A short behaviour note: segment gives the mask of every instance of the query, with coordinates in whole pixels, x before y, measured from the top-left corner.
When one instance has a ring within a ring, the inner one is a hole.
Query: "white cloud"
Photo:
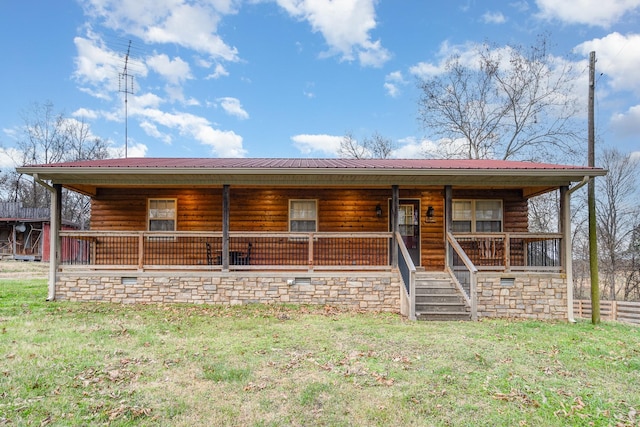
[[[465,65],[471,68],[475,68],[479,67],[478,43],[471,42],[455,45],[450,44],[447,40],[440,44],[439,50],[436,55],[437,61],[432,63],[426,62],[420,62],[409,68],[409,72],[413,75],[422,78],[427,78],[439,75],[446,71],[446,63],[449,58],[456,55],[461,64]],[[492,50],[494,54],[502,56],[506,66],[508,64],[509,50],[511,48],[505,47]]]
[[[145,94],[137,95],[133,96],[130,100],[135,107],[140,108],[158,108],[163,102],[162,98],[161,98],[155,94],[151,93],[143,93]]]
[[[404,159],[419,158],[424,157],[425,149],[428,143],[425,139],[421,141],[413,137],[409,137],[398,141],[398,146],[392,153],[392,157],[397,158]]]
[[[214,72],[210,74],[205,78],[208,79],[217,79],[221,77],[224,77],[229,76],[229,72],[225,69],[225,67],[220,64],[216,64],[215,69],[214,67]]]
[[[145,156],[147,151],[148,151],[148,147],[144,144],[140,143],[135,143],[133,144],[128,146],[127,153],[128,157],[143,157]]]
[[[484,23],[491,24],[501,24],[506,22],[506,17],[500,12],[486,12],[486,13],[482,15],[482,20]]]
[[[461,139],[456,140],[442,139],[435,141],[427,139],[418,139],[414,137],[408,137],[398,141],[399,147],[392,152],[392,157],[397,158],[465,158],[464,151],[465,142]]]
[[[586,56],[592,51],[596,51],[598,73],[604,73],[612,89],[618,91],[631,90],[640,95],[640,73],[637,72],[640,68],[640,34],[632,34],[624,35],[614,32],[604,37],[584,42],[576,47],[575,51]]]
[[[21,166],[20,162],[22,161],[23,156],[21,151],[13,147],[6,148],[0,147],[0,170],[6,173],[7,169],[12,170],[19,166]]]
[[[424,78],[435,76],[441,74],[444,70],[443,63],[438,64],[434,64],[425,62],[420,62],[415,65],[409,68],[409,72],[413,75]]]
[[[73,76],[81,86],[79,90],[96,98],[104,100],[111,100],[114,95],[124,89],[123,84],[130,83],[121,80],[124,64],[124,54],[116,52],[106,46],[103,40],[89,28],[85,37],[74,37],[74,43],[76,47],[75,68]],[[128,63],[129,71],[136,70],[131,73],[136,79],[147,77],[148,69],[144,63],[131,59]]]
[[[529,5],[527,1],[525,0],[520,0],[518,1],[511,2],[510,1],[509,6],[520,12],[525,12],[529,10]]]
[[[148,147],[144,144],[130,141],[127,145],[126,153],[128,157],[145,157],[148,150]],[[113,145],[108,147],[109,157],[112,158],[123,158],[125,154],[125,146],[123,145],[117,146]]]
[[[291,137],[295,147],[304,155],[309,155],[315,153],[321,153],[321,155],[330,156],[336,156],[340,148],[341,141],[343,140],[343,136],[335,136],[323,134],[300,134]]]
[[[238,54],[236,49],[227,45],[217,34],[217,27],[222,17],[236,12],[236,1],[229,1],[192,2],[185,0],[138,0],[134,1],[120,0],[90,0],[83,3],[86,14],[101,22],[106,27],[116,31],[134,35],[149,43],[158,43],[162,44],[171,43],[207,54],[214,58],[230,61],[238,61]]]
[[[12,128],[4,128],[3,127],[2,132],[6,135],[11,139],[15,139],[14,140],[18,138],[19,130],[18,128],[14,127]]]
[[[84,108],[80,108],[75,111],[72,114],[73,117],[77,117],[82,118],[93,120],[98,118],[99,116],[99,112],[90,109]]]
[[[165,54],[157,54],[146,59],[146,62],[149,67],[173,85],[178,85],[188,79],[192,78],[190,67],[188,63],[178,57],[171,59]]]
[[[626,13],[634,11],[640,7],[640,0],[575,0],[569,1],[547,0],[535,0],[540,10],[539,16],[545,19],[553,20],[555,19],[572,24],[583,24],[607,28],[620,20]]]
[[[117,56],[100,44],[100,40],[95,40],[79,37],[75,37],[74,41],[77,51],[77,55],[75,59],[75,66],[74,77],[82,84],[92,85],[92,89],[86,89],[85,91],[99,98],[111,98],[108,94],[118,92],[118,82],[117,77],[120,71]]]
[[[395,71],[390,73],[385,76],[385,80],[384,87],[388,95],[395,98],[400,95],[400,87],[406,85],[407,83],[404,78],[401,71]]]
[[[234,116],[240,119],[248,119],[249,115],[242,107],[240,102],[237,98],[229,97],[224,97],[217,100],[220,104],[220,105],[227,114]]]
[[[162,141],[166,144],[171,145],[172,143],[172,138],[170,134],[160,132],[155,124],[147,120],[143,120],[138,124],[144,132],[148,135],[154,138]]]
[[[400,91],[397,85],[393,83],[387,82],[385,82],[383,86],[386,91],[388,95],[394,98],[398,96]]]
[[[204,145],[209,146],[216,155],[223,157],[244,157],[247,151],[242,147],[243,138],[232,131],[225,131],[213,128],[210,122],[206,119],[202,117],[187,113],[180,112],[170,113],[151,108],[144,109],[135,109],[132,113],[148,122],[145,130],[157,131],[160,135],[164,135],[158,126],[165,127],[172,131],[176,131],[181,135],[192,138]]]
[[[409,72],[413,75],[422,78],[427,78],[439,75],[446,71],[446,61],[455,54],[459,59],[460,63],[471,68],[477,68],[479,63],[479,56],[477,51],[478,43],[472,42],[468,42],[461,44],[452,45],[448,41],[444,41],[440,46],[436,55],[437,61],[432,63],[426,62],[420,62],[409,68]],[[502,56],[505,63],[508,63],[509,50],[508,46],[492,50],[494,54]]]
[[[370,32],[376,27],[375,0],[342,0],[338,1],[326,0],[277,0],[277,3],[295,18],[308,21],[313,31],[321,33],[329,47],[328,55],[340,54],[343,60],[359,60],[361,65],[378,67],[384,64],[390,57],[389,52],[381,45],[380,41],[371,39]]]
[[[611,120],[611,125],[615,133],[621,137],[628,137],[640,135],[640,105],[631,106],[625,113],[620,113],[613,116]]]

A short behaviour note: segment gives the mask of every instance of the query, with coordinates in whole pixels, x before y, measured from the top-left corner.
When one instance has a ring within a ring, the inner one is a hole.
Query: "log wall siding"
[[[152,198],[177,198],[177,216],[176,231],[222,231],[222,191],[219,187],[212,189],[155,189],[151,190],[135,189],[101,189],[92,200],[91,215],[91,229],[96,230],[140,231],[147,230],[147,199]]]
[[[388,211],[391,189],[315,189],[299,188],[279,189],[257,188],[232,188],[230,190],[230,230],[240,232],[260,231],[265,232],[285,232],[289,230],[288,215],[289,199],[314,199],[318,201],[318,232],[384,232],[389,230]],[[147,229],[147,199],[152,198],[174,198],[178,201],[176,231],[222,231],[222,187],[213,188],[179,189],[101,189],[92,201],[91,230],[105,230],[142,231]],[[443,270],[445,262],[444,209],[444,191],[440,189],[401,189],[399,198],[420,200],[421,266],[428,270]],[[505,232],[527,232],[527,202],[522,196],[520,191],[500,191],[454,190],[453,198],[494,199],[503,199]],[[434,220],[427,221],[425,215],[428,206],[434,206]],[[383,215],[379,219],[374,212],[378,204],[382,207]]]

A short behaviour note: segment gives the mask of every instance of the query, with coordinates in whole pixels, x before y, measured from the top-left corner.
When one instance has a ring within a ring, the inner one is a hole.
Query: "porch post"
[[[222,267],[223,271],[229,271],[229,240],[230,218],[230,185],[226,184],[223,187],[222,222],[222,251],[221,255]]]
[[[57,271],[60,260],[60,246],[61,244],[59,234],[61,226],[61,202],[62,188],[61,184],[53,184],[53,191],[51,191],[50,208],[50,220],[49,275],[48,292],[47,301],[51,301],[55,300],[55,294],[57,275]]]
[[[575,322],[574,318],[573,299],[573,281],[572,258],[571,231],[571,225],[570,198],[571,194],[567,186],[562,186],[560,189],[560,203],[559,230],[562,235],[561,246],[561,264],[564,268],[567,285],[567,317],[569,322]]]
[[[451,266],[451,262],[452,263],[450,250],[448,250],[447,237],[452,227],[452,188],[449,184],[444,187],[444,194],[445,198],[444,203],[444,222],[445,230],[444,228],[445,238],[444,240],[445,244],[445,260],[446,266]]]
[[[398,243],[396,239],[396,234],[399,230],[399,220],[398,216],[399,206],[399,185],[392,185],[392,192],[391,215],[391,219],[393,239],[392,252],[392,268],[398,268]]]

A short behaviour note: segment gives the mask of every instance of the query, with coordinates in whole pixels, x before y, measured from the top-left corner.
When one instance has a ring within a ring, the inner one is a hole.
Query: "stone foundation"
[[[478,292],[477,309],[479,318],[488,317],[530,319],[546,320],[557,319],[567,319],[567,290],[566,275],[559,273],[537,273],[478,273],[477,292]]]
[[[400,312],[400,280],[394,273],[363,273],[353,276],[334,272],[329,274],[315,273],[260,273],[144,272],[112,272],[74,271],[58,273],[55,299],[65,301],[94,301],[131,304],[136,303],[184,303],[234,305],[254,303],[279,303],[327,305],[357,310]]]

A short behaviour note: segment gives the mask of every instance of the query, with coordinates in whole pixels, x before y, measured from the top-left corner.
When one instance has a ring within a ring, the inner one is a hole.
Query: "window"
[[[317,232],[317,200],[289,200],[289,230],[292,232]]]
[[[460,233],[476,232],[480,233],[485,232],[502,232],[503,211],[501,200],[453,200],[453,232],[462,232]]]
[[[176,199],[148,199],[148,231],[176,231]]]

